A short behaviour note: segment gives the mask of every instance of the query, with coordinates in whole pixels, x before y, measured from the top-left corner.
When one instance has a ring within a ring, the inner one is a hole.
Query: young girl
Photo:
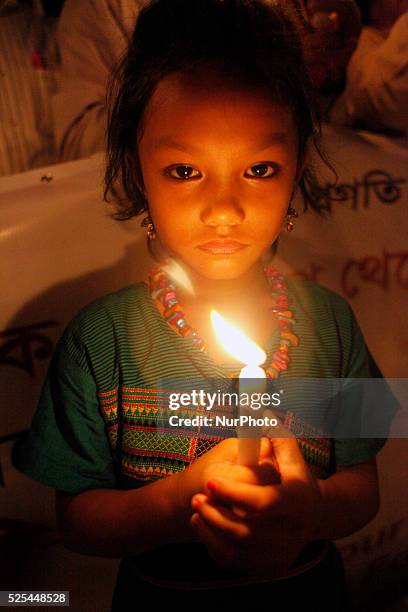
[[[120,175],[124,194],[119,215],[122,220],[143,212],[151,252],[160,263],[151,270],[147,283],[138,283],[96,301],[84,309],[67,328],[57,348],[29,436],[16,451],[16,464],[27,474],[56,489],[57,518],[64,543],[76,552],[122,558],[112,609],[124,611],[146,594],[150,601],[191,605],[191,590],[206,604],[225,594],[231,602],[247,594],[268,596],[273,604],[300,605],[310,601],[315,610],[342,609],[344,578],[340,555],[331,540],[353,533],[375,516],[379,504],[375,456],[386,440],[298,439],[293,435],[263,439],[259,466],[237,466],[237,440],[178,434],[168,427],[165,435],[157,434],[161,379],[224,378],[238,374],[242,365],[221,350],[211,329],[209,313],[213,307],[244,330],[268,354],[263,367],[271,378],[338,378],[371,376],[369,355],[349,305],[338,295],[319,286],[281,276],[271,262],[280,231],[293,228],[295,194],[299,190],[309,206],[312,175],[308,167],[308,149],[317,139],[318,129],[298,35],[289,14],[275,3],[257,0],[157,0],[141,13],[117,82],[109,124],[107,186],[112,189]],[[194,287],[193,293],[167,276],[162,266],[171,258],[180,263]]]

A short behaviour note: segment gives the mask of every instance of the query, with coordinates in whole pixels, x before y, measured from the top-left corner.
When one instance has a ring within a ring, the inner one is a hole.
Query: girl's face
[[[146,109],[139,149],[145,191],[151,214],[159,239],[170,255],[182,261],[193,276],[215,280],[236,279],[259,268],[259,259],[270,247],[280,232],[294,188],[297,169],[297,137],[294,123],[289,111],[273,102],[265,93],[227,88],[215,77],[192,78],[176,74],[161,80]]]

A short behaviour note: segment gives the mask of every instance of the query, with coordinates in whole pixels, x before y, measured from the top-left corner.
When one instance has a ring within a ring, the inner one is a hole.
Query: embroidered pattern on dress
[[[169,427],[168,420],[168,393],[155,389],[121,387],[98,395],[101,410],[106,426],[111,448],[121,459],[121,473],[130,478],[145,481],[153,480],[182,471],[196,459],[219,443],[226,436],[212,436],[197,430],[184,430]],[[295,434],[304,457],[314,475],[320,478],[326,478],[329,474],[332,446],[331,439],[322,437],[291,411],[285,414],[284,426]],[[195,406],[178,411],[185,416],[197,416],[197,408]],[[117,448],[120,435],[121,449]]]

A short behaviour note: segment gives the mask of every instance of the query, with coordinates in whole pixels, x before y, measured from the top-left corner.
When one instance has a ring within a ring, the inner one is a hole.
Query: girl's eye
[[[270,178],[278,173],[279,169],[279,166],[270,162],[265,162],[263,163],[259,163],[252,166],[245,172],[245,176],[251,178]]]
[[[180,180],[186,180],[199,178],[201,176],[200,172],[191,166],[187,165],[177,165],[169,168],[165,170],[165,174],[166,174],[172,178]]]

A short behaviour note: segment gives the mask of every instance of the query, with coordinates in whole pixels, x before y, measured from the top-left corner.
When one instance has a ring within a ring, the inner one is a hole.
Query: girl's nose
[[[211,198],[208,204],[203,209],[201,213],[201,221],[206,225],[212,227],[233,227],[239,225],[243,222],[245,215],[244,211],[237,198],[230,194],[223,194],[221,197],[220,193],[218,196]]]

